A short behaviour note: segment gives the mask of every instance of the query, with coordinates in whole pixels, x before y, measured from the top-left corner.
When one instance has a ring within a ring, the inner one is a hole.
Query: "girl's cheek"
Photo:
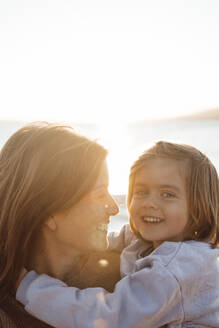
[[[129,212],[133,219],[134,219],[135,216],[137,211],[138,206],[137,205],[135,201],[133,199],[130,205]]]

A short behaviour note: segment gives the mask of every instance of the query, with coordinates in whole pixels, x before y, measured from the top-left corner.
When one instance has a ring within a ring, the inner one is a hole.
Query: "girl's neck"
[[[153,243],[153,248],[155,249],[160,246],[163,242],[155,241]]]

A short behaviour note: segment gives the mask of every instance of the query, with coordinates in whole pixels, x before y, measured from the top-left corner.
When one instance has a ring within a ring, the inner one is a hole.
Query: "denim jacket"
[[[132,234],[126,225],[119,235],[112,234],[109,238],[111,249],[121,249],[125,247],[121,255],[121,274],[124,278],[117,284],[113,293],[109,293],[101,288],[90,288],[82,290],[72,287],[68,287],[65,283],[45,275],[38,275],[33,271],[29,272],[22,281],[17,292],[17,299],[25,305],[25,309],[33,315],[55,327],[76,328],[147,328],[166,327],[171,328],[190,327],[219,327],[219,263],[218,259],[219,249],[212,249],[208,243],[192,241],[180,242],[164,242],[147,256],[146,254],[151,245],[137,239]]]

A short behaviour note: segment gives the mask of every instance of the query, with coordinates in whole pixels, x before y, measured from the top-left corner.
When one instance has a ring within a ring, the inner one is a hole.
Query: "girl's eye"
[[[165,191],[161,193],[162,197],[165,198],[175,198],[176,197],[175,194],[174,194],[170,192]]]

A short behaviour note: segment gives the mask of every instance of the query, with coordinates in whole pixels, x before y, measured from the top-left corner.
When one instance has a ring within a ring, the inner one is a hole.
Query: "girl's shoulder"
[[[159,261],[169,270],[174,273],[175,272],[179,274],[188,273],[194,274],[200,272],[206,271],[214,269],[219,275],[219,263],[218,259],[219,255],[219,249],[217,248],[213,249],[210,244],[205,242],[189,241],[183,242],[164,242],[157,248],[150,255],[154,260]]]
[[[118,251],[120,252],[134,241],[138,239],[137,238],[132,232],[130,228],[129,224],[127,224],[123,226],[119,232],[110,232],[108,236],[109,245],[109,249],[112,250]]]

